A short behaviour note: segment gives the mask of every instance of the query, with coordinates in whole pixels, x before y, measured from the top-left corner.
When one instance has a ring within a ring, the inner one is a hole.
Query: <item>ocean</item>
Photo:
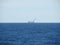
[[[0,23],[0,45],[60,45],[60,23]]]

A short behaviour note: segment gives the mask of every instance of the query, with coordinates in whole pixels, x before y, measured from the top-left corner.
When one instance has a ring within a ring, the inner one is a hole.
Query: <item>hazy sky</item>
[[[22,22],[33,21],[35,18],[36,20],[34,21],[38,22],[60,22],[60,0],[0,0],[0,22]]]

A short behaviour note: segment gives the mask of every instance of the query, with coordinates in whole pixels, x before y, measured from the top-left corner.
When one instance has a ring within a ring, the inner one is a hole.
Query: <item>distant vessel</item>
[[[34,22],[28,21],[28,23],[36,23]]]
[[[28,21],[28,23],[35,23],[35,19],[32,21]]]

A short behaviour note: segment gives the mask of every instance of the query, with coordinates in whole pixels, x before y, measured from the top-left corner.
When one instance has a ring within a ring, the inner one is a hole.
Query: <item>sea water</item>
[[[60,23],[0,23],[0,45],[60,45]]]

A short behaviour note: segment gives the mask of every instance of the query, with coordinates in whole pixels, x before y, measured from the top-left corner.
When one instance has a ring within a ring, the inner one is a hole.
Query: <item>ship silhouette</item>
[[[32,21],[28,21],[28,23],[35,23],[35,19]]]

